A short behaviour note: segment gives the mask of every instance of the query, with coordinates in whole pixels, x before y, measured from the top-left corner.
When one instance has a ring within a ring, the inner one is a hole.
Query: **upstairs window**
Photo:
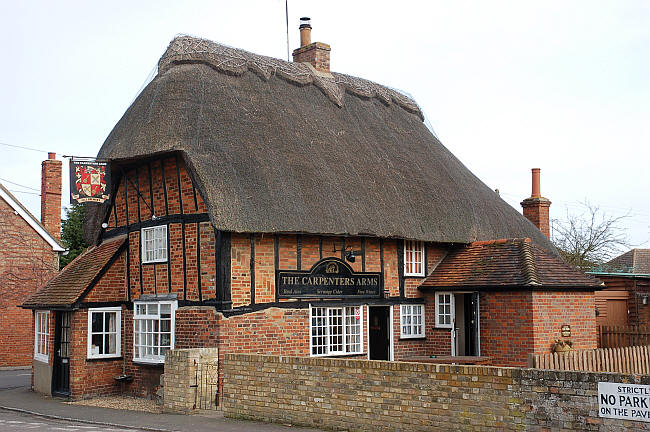
[[[158,302],[134,302],[134,361],[149,363],[164,363],[165,355],[169,350],[174,348],[175,318],[175,313],[177,306],[177,301],[162,301]]]
[[[34,358],[39,361],[48,362],[49,344],[49,325],[50,311],[37,311],[35,314],[35,343]]]
[[[167,241],[167,225],[162,225],[148,228],[143,228],[141,232],[142,236],[142,262],[145,263],[167,262],[167,252],[168,248]]]
[[[400,338],[421,338],[425,336],[424,313],[424,305],[420,304],[413,304],[411,305],[401,305],[400,312],[401,331]]]
[[[362,327],[363,319],[361,306],[353,307],[335,307],[331,308],[323,307],[310,307],[311,356],[315,356],[361,354],[363,349],[362,332]]]
[[[424,249],[424,242],[407,240],[404,243],[404,276],[425,276]]]

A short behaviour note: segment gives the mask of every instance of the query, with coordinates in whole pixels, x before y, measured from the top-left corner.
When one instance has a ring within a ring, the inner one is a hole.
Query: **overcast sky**
[[[363,77],[411,94],[422,108],[439,138],[471,171],[520,211],[519,202],[530,195],[531,167],[541,167],[541,193],[552,201],[551,218],[560,218],[580,210],[579,202],[587,200],[613,216],[631,213],[624,223],[632,242],[650,248],[650,1],[418,1],[289,1],[289,35],[291,51],[299,44],[299,16],[312,17],[312,40],[331,44],[331,70]],[[132,102],[175,34],[191,34],[264,55],[287,59],[284,0],[248,1],[55,1],[4,1],[0,6],[0,38],[3,42],[0,73],[0,143],[29,147],[69,155],[94,156],[117,121]],[[0,181],[16,194],[37,217],[41,209],[37,192],[11,184],[6,180],[37,189],[40,185],[40,162],[47,154],[0,145]]]

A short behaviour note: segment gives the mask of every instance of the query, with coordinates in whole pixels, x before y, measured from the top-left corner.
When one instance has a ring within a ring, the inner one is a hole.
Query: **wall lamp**
[[[352,248],[348,249],[346,247],[345,258],[346,260],[350,262],[355,262],[356,256],[361,256],[361,251],[357,251],[350,249]]]

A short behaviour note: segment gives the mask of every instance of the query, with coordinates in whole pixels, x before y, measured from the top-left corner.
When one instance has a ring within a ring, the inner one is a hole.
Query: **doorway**
[[[55,319],[55,333],[54,350],[53,367],[52,394],[56,396],[70,396],[69,381],[69,365],[70,325],[70,312],[56,312]]]
[[[452,335],[452,355],[459,356],[480,356],[479,321],[479,299],[478,292],[472,293],[454,293],[454,311]]]
[[[390,360],[390,307],[386,306],[374,306],[368,307],[369,311],[368,317],[369,355],[369,360]]]

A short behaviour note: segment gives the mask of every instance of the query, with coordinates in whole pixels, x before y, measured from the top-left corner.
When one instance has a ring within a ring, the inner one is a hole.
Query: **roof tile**
[[[64,269],[51,279],[38,291],[31,296],[24,302],[23,307],[32,308],[56,306],[67,307],[75,303],[90,284],[99,274],[120,249],[125,242],[127,236],[121,236],[105,242],[98,246],[90,247],[68,264]]]
[[[600,283],[597,279],[584,273],[566,263],[558,257],[537,246],[527,239],[504,239],[477,242],[452,250],[426,279],[420,288],[453,287],[557,287],[561,286],[581,288],[599,287]]]

